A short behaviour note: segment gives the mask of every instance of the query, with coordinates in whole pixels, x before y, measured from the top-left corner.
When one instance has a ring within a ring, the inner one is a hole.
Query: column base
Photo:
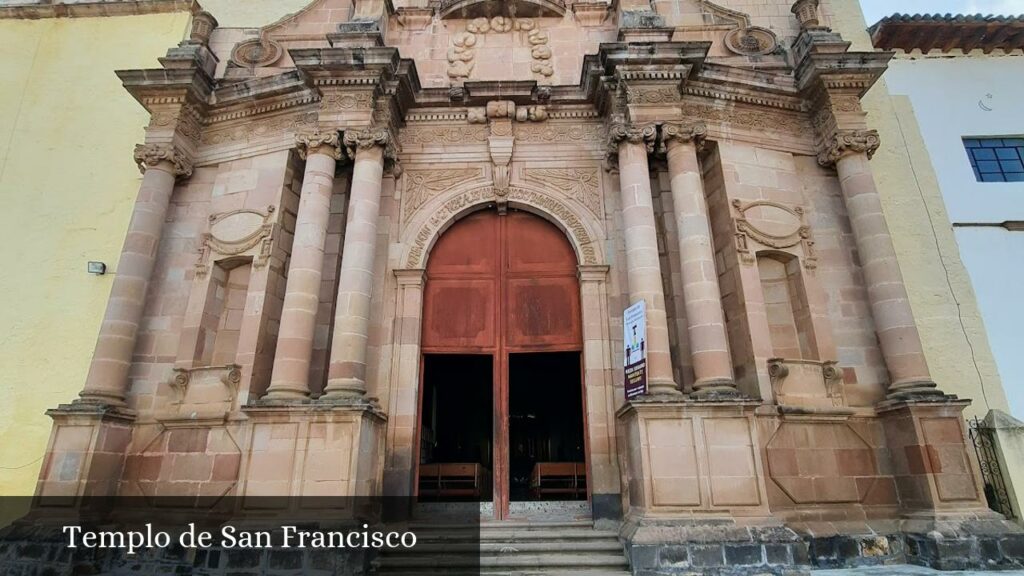
[[[661,381],[657,382],[651,381],[648,384],[648,391],[647,396],[652,397],[673,397],[678,398],[684,395],[675,382],[670,380],[671,381]]]
[[[132,436],[132,427],[137,413],[126,408],[107,404],[77,401],[46,411],[54,422],[49,443],[35,492],[43,508],[48,504],[59,506],[64,498],[72,502],[83,496],[105,497],[117,495],[128,449]]]
[[[329,380],[322,396],[318,398],[318,402],[339,403],[347,403],[360,400],[366,396],[366,385],[363,380],[354,378],[345,378],[336,380]]]
[[[689,394],[690,398],[699,401],[715,401],[744,400],[748,399],[737,389],[734,380],[727,378],[719,378],[694,382],[694,391]]]
[[[919,399],[938,400],[948,397],[955,399],[957,397],[947,395],[940,389],[934,381],[926,380],[916,380],[912,381],[895,382],[890,384],[887,391],[887,399],[892,401],[913,400]]]
[[[958,399],[954,396],[943,395],[938,397],[883,401],[875,408],[881,419],[892,463],[892,469],[902,513],[906,516],[935,517],[945,514],[980,516],[990,514],[984,495],[984,484],[973,448],[968,447],[966,425],[962,412],[971,401]]]
[[[296,387],[278,387],[276,388],[272,385],[265,395],[257,400],[257,404],[280,403],[305,403],[310,401],[310,394],[308,390]]]

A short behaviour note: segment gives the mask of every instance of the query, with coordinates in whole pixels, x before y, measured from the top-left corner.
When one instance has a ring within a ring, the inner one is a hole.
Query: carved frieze
[[[204,132],[201,141],[203,145],[219,145],[224,144],[247,143],[257,139],[279,136],[289,132],[296,132],[315,127],[318,117],[317,112],[306,112],[272,119],[248,121],[243,124],[224,128],[212,128]]]
[[[326,93],[321,100],[321,108],[327,112],[354,110],[367,110],[372,108],[373,104],[373,93],[369,91],[361,91],[357,92]]]
[[[828,167],[833,165],[846,155],[860,153],[864,153],[870,159],[880,146],[880,138],[877,130],[839,130],[824,141],[818,156],[818,161],[821,166]]]
[[[596,216],[602,218],[604,214],[602,198],[600,191],[600,175],[597,168],[529,168],[522,170],[524,179],[541,185],[548,189],[560,191],[569,198],[581,203]]]
[[[516,124],[515,129],[515,134],[517,141],[536,143],[599,143],[605,140],[605,130],[600,124],[558,123],[547,123],[540,124]]]
[[[273,248],[276,225],[272,218],[276,210],[274,206],[268,206],[266,210],[242,209],[211,215],[209,229],[201,238],[200,254],[196,267],[197,277],[208,273],[211,263],[222,258],[247,254],[253,256],[253,267],[258,268],[266,264]]]
[[[173,167],[172,171],[175,176],[189,178],[193,171],[193,162],[190,157],[177,147],[171,144],[140,144],[135,146],[134,158],[141,172],[165,162],[170,162]]]
[[[626,97],[629,104],[670,104],[678,102],[681,98],[681,94],[678,87],[666,86],[638,86],[626,88]]]
[[[683,101],[680,106],[681,116],[699,118],[709,122],[713,122],[736,126],[759,131],[806,133],[809,127],[799,115],[791,114],[771,113],[764,109],[752,109],[733,106],[721,107],[706,105],[690,101]]]
[[[483,177],[483,169],[479,168],[454,169],[450,168],[446,169],[407,170],[404,174],[404,182],[403,205],[405,214],[410,215],[416,211],[429,200],[463,183]]]
[[[805,222],[805,210],[801,207],[791,207],[781,203],[768,200],[760,200],[745,202],[737,199],[732,202],[734,213],[733,217],[737,251],[745,263],[752,263],[756,260],[757,244],[769,248],[781,250],[792,248],[799,245],[801,249],[801,260],[805,268],[813,270],[816,266],[816,255],[810,227]]]
[[[490,132],[486,125],[475,124],[473,125],[410,125],[403,128],[400,134],[400,139],[403,145],[417,145],[421,146],[440,145],[452,145],[481,144],[485,143]]]

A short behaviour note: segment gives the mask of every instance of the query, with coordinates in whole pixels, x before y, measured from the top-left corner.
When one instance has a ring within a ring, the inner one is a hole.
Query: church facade
[[[886,70],[889,52],[858,52],[823,23],[817,0],[715,3],[705,0],[591,2],[454,0],[393,6],[389,0],[317,0],[302,11],[256,31],[218,27],[210,13],[195,13],[191,36],[160,59],[160,68],[117,73],[151,120],[134,156],[144,174],[81,399],[48,411],[54,422],[37,489],[37,496],[311,496],[399,496],[429,503],[476,502],[489,522],[530,522],[539,502],[572,502],[571,513],[620,530],[633,571],[672,571],[678,551],[728,543],[759,550],[747,564],[801,565],[831,554],[839,561],[910,559],[945,567],[1023,560],[1024,536],[990,510],[961,414],[969,402],[943,392],[930,373],[869,162],[881,143],[859,101]],[[627,388],[623,364],[638,348],[645,361],[644,387]],[[623,312],[642,301],[645,325],[636,341],[624,332]]]

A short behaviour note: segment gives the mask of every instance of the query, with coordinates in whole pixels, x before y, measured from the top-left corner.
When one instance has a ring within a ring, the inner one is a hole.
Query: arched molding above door
[[[559,227],[569,239],[581,265],[599,265],[607,263],[602,247],[603,225],[588,212],[577,208],[540,189],[517,184],[509,187],[507,194],[499,196],[493,186],[482,186],[454,191],[431,200],[419,210],[411,221],[406,224],[402,233],[401,243],[404,248],[401,262],[404,268],[414,269],[425,268],[432,247],[443,232],[460,219],[470,213],[501,203],[536,214]]]

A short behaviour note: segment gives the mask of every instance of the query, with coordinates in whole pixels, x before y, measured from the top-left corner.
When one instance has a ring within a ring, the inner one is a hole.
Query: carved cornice
[[[666,123],[661,126],[661,133],[660,135],[662,148],[667,149],[669,143],[673,141],[683,143],[693,143],[699,149],[703,147],[703,143],[707,133],[707,127],[705,123],[701,121],[696,122],[678,123]]]
[[[173,167],[171,171],[175,176],[187,178],[191,176],[193,171],[193,160],[177,147],[171,144],[137,144],[134,151],[134,158],[140,169],[144,173],[149,169],[157,166],[165,162],[170,163]]]
[[[865,153],[870,160],[880,145],[880,138],[877,130],[839,130],[825,140],[819,153],[818,158],[819,164],[825,167],[832,166],[842,158],[850,154]]]
[[[295,138],[299,156],[305,161],[310,154],[320,153],[328,155],[338,161],[344,157],[341,146],[341,142],[337,131],[321,132],[317,129],[297,132]]]

